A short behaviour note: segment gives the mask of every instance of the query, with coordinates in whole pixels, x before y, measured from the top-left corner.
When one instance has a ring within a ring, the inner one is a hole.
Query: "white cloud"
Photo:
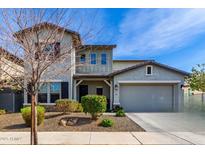
[[[130,10],[126,15],[119,27],[120,35],[117,43],[118,45],[118,51],[116,52],[116,56],[131,55],[149,56],[153,56],[161,54],[165,52],[172,52],[176,49],[182,48],[188,44],[195,38],[200,35],[205,34],[205,9],[137,9],[135,10]]]

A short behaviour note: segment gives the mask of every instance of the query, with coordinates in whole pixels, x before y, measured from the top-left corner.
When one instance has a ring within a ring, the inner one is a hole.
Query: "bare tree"
[[[92,32],[92,28],[88,28],[83,37],[81,39],[79,33],[67,29],[67,27],[72,27],[73,21],[73,15],[77,12],[66,9],[3,9],[1,11],[0,38],[0,42],[3,48],[5,48],[18,58],[13,60],[15,64],[24,68],[15,66],[4,60],[0,60],[1,64],[7,66],[0,70],[16,84],[27,92],[31,97],[31,120],[32,118],[31,127],[31,144],[38,144],[37,131],[37,111],[36,109],[38,101],[38,92],[43,80],[52,79],[61,75],[72,71],[76,65],[75,60],[75,52],[77,48],[82,50],[82,40],[89,39],[96,35],[97,32]],[[83,18],[79,18],[80,20],[78,27],[78,31],[83,23]],[[9,56],[5,53],[2,53],[4,58]],[[24,80],[20,79],[23,74]]]

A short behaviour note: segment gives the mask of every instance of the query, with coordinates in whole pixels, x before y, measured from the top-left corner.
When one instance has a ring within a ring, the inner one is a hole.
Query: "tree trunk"
[[[38,144],[37,129],[37,109],[36,105],[37,107],[36,99],[37,95],[36,94],[32,94],[31,97],[32,97],[31,108],[31,114],[32,112],[31,117],[31,145],[36,145]]]

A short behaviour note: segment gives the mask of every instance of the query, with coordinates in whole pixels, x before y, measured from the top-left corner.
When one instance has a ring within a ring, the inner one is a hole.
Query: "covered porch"
[[[74,77],[73,94],[73,98],[78,101],[80,102],[81,101],[81,97],[86,95],[89,94],[102,95],[106,96],[108,105],[107,104],[107,109],[110,110],[112,109],[113,91],[112,86],[112,82],[111,78],[107,77],[108,76],[97,75],[93,76],[95,75],[90,76],[88,75],[75,75]]]

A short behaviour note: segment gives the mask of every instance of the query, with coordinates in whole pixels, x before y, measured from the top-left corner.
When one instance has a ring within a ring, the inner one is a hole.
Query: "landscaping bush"
[[[75,112],[83,112],[83,108],[81,104],[82,103],[77,103],[77,107]]]
[[[103,119],[100,124],[101,126],[106,127],[112,127],[114,123],[111,119]]]
[[[0,109],[0,115],[6,114],[6,110],[2,109]]]
[[[124,110],[122,109],[124,108],[118,105],[116,105],[114,109],[114,112],[116,112],[120,110]]]
[[[21,109],[21,113],[24,120],[26,124],[26,125],[31,126],[31,106],[27,107],[25,107]],[[45,115],[45,108],[41,106],[37,106],[37,125],[39,125],[44,121]]]
[[[84,112],[86,113],[90,113],[93,120],[96,120],[101,114],[102,116],[102,113],[106,111],[107,101],[105,96],[93,95],[86,95],[81,98],[81,102],[83,109]]]
[[[119,117],[124,117],[125,115],[125,113],[123,109],[120,109],[122,110],[118,110],[116,113],[116,116]]]
[[[65,114],[71,112],[82,112],[83,110],[81,104],[74,100],[66,99],[59,99],[54,103],[56,103],[56,107],[58,111],[63,112]]]

